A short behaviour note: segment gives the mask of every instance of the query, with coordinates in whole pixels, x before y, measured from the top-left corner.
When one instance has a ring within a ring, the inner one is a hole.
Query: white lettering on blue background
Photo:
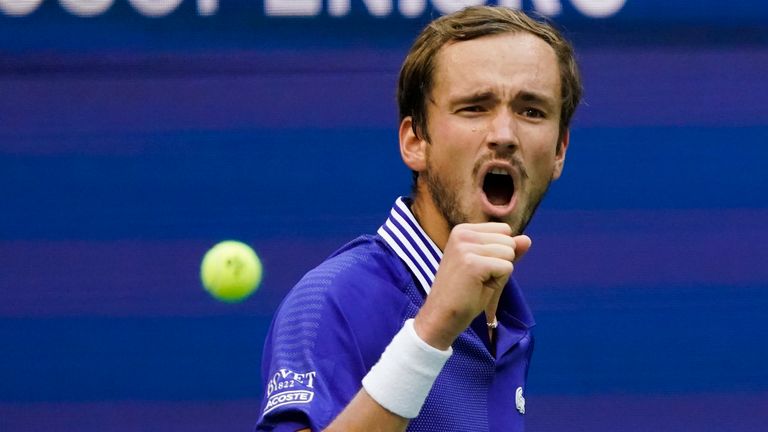
[[[269,16],[299,16],[306,17],[319,16],[322,12],[322,5],[321,0],[265,0],[265,13]],[[574,8],[585,16],[592,18],[605,18],[616,14],[622,9],[627,0],[569,0]],[[430,0],[435,9],[444,15],[469,6],[487,4],[486,0]],[[426,9],[426,0],[399,0],[397,9],[402,16],[408,18],[414,18],[423,14]],[[547,16],[556,16],[562,12],[562,0],[532,0],[534,11]],[[388,16],[393,10],[392,4],[393,0],[362,0],[367,10],[371,15],[379,17]],[[333,16],[344,16],[349,14],[351,10],[350,4],[351,0],[328,0],[328,13]],[[516,9],[522,9],[522,0],[499,0],[495,2],[489,2]]]
[[[0,0],[0,10],[5,14],[11,16],[24,16],[30,14],[39,7],[43,0]]]
[[[298,390],[300,391],[289,391],[269,397],[263,413],[266,414],[278,407],[290,404],[302,403],[305,404],[311,402],[314,396],[313,392]]]
[[[266,389],[267,403],[264,409],[265,414],[274,409],[287,404],[307,403],[311,402],[314,396],[314,384],[316,375],[316,371],[298,373],[286,368],[280,368],[272,377],[269,381]]]
[[[76,16],[87,17],[96,16],[102,14],[112,6],[114,0],[60,0],[60,3],[65,10]]]
[[[396,13],[405,18],[417,18],[424,14],[427,8],[427,0],[329,0],[325,3],[322,0],[263,0],[264,12],[267,17],[320,17],[325,4],[328,16],[343,17],[351,14],[351,1],[361,1],[370,16],[377,17],[386,17]],[[615,15],[623,8],[627,0],[568,0],[574,9],[588,18],[605,18]],[[113,5],[114,0],[58,0],[63,8],[71,14],[82,17],[91,17],[103,14]],[[147,17],[163,17],[175,11],[183,0],[127,0],[137,12]],[[493,0],[489,3],[485,0],[428,0],[438,12],[445,14],[453,12],[467,6],[486,4],[497,4],[517,9],[522,8],[522,0]],[[23,16],[31,14],[41,5],[42,0],[0,0],[0,11],[9,16]],[[562,13],[564,0],[531,0],[534,12],[552,17]],[[199,16],[214,16],[218,10],[219,0],[195,0]],[[397,8],[393,7],[397,1]]]

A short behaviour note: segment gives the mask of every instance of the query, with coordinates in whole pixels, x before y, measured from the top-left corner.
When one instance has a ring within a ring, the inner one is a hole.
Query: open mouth
[[[512,176],[505,170],[501,168],[493,168],[485,175],[482,188],[489,202],[496,206],[505,206],[509,204],[515,191],[515,186]]]

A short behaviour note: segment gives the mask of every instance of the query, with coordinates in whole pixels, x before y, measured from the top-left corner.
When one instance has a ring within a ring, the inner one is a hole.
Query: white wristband
[[[435,348],[426,343],[416,334],[413,324],[414,319],[409,319],[395,336],[385,350],[379,360],[362,380],[362,386],[373,399],[387,410],[404,418],[416,418],[436,378],[452,353],[451,346],[445,351]]]

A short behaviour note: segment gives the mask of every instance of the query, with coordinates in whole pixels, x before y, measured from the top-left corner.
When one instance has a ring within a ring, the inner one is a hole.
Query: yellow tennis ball
[[[247,245],[237,241],[230,240],[218,243],[214,246],[204,255],[201,266],[201,278],[204,288],[216,299],[230,303],[241,302],[257,289],[262,279],[262,264],[255,252]]]

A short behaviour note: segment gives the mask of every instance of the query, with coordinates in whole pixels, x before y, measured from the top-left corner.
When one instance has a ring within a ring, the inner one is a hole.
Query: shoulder
[[[376,339],[397,331],[407,317],[410,301],[406,292],[413,289],[411,276],[397,257],[378,236],[361,236],[340,248],[322,263],[307,273],[288,293],[276,313],[273,325],[279,333],[294,337],[303,334],[304,338],[310,340],[333,337],[335,332],[343,332],[350,336],[367,337],[377,335]]]
[[[305,275],[287,295],[283,307],[300,299],[305,305],[307,300],[334,302],[353,305],[360,301],[368,301],[376,297],[401,296],[407,288],[410,276],[397,257],[378,236],[361,236],[340,248],[324,261]]]
[[[265,389],[262,424],[275,424],[282,412],[302,412],[315,429],[322,429],[354,396],[360,387],[360,381],[377,360],[392,337],[415,309],[406,292],[414,289],[412,278],[399,259],[378,236],[365,236],[348,243],[307,274],[289,291],[275,315],[265,343],[262,364]],[[293,386],[298,382],[302,385],[303,400],[289,399],[288,393],[296,391]],[[289,379],[296,376],[301,377],[302,381]]]

